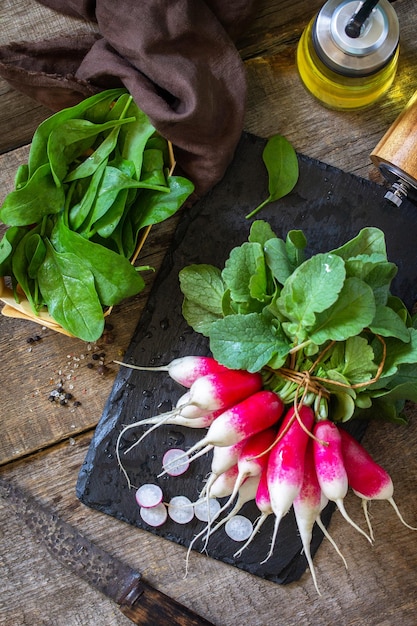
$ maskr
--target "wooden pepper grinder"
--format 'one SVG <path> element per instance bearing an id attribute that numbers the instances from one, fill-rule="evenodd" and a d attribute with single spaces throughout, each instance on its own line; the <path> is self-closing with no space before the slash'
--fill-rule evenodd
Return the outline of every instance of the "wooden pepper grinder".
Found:
<path id="1" fill-rule="evenodd" d="M 386 180 L 391 184 L 391 188 L 384 197 L 399 208 L 405 197 L 417 204 L 417 90 L 402 112 L 379 142 L 370 155 L 372 161 L 379 169 Z"/>

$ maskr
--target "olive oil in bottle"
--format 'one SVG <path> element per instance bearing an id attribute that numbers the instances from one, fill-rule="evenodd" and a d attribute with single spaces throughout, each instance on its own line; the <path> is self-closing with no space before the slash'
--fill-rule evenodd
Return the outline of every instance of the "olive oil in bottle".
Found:
<path id="1" fill-rule="evenodd" d="M 357 0 L 329 0 L 309 24 L 301 36 L 297 50 L 297 66 L 300 77 L 307 90 L 324 105 L 333 109 L 359 109 L 370 105 L 382 96 L 390 87 L 395 77 L 398 62 L 399 48 L 399 25 L 397 16 L 391 4 L 386 0 L 358 2 Z"/>

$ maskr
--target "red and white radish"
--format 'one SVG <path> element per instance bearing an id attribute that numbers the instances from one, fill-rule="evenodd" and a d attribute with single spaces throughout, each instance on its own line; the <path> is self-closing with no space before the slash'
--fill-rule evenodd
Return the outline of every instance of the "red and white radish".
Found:
<path id="1" fill-rule="evenodd" d="M 374 461 L 372 457 L 358 441 L 344 429 L 340 427 L 339 431 L 341 438 L 342 451 L 349 485 L 357 496 L 361 498 L 366 521 L 372 538 L 373 538 L 373 532 L 368 513 L 367 503 L 372 500 L 387 500 L 394 509 L 401 522 L 407 527 L 413 530 L 417 530 L 417 528 L 411 526 L 405 522 L 393 498 L 394 488 L 392 479 L 383 467 Z"/>
<path id="2" fill-rule="evenodd" d="M 268 517 L 273 513 L 267 481 L 267 474 L 266 470 L 262 472 L 255 496 L 255 502 L 261 514 L 258 519 L 251 534 L 246 542 L 233 556 L 236 558 L 242 554 L 242 553 L 249 545 L 253 540 Z"/>
<path id="3" fill-rule="evenodd" d="M 216 374 L 211 374 L 197 378 L 191 386 L 189 392 L 189 401 L 159 416 L 160 419 L 124 452 L 130 451 L 136 446 L 153 430 L 163 423 L 167 422 L 178 415 L 184 415 L 184 408 L 190 406 L 197 407 L 199 416 L 221 409 L 225 410 L 262 389 L 262 378 L 260 374 L 252 373 L 242 370 L 229 370 Z M 116 444 L 116 454 L 119 465 L 127 480 L 129 487 L 131 486 L 130 480 L 124 468 L 120 458 L 120 442 L 127 431 L 143 424 L 140 420 L 125 426 L 119 434 Z"/>
<path id="4" fill-rule="evenodd" d="M 270 427 L 259 432 L 243 440 L 243 445 L 238 457 L 237 463 L 238 469 L 238 473 L 232 494 L 231 494 L 228 502 L 223 506 L 225 510 L 236 497 L 243 483 L 250 477 L 260 477 L 262 473 L 266 470 L 269 454 L 269 449 L 271 445 L 275 440 L 277 431 L 276 428 Z M 256 485 L 260 484 L 258 479 Z"/>
<path id="5" fill-rule="evenodd" d="M 348 480 L 342 450 L 342 441 L 338 426 L 329 420 L 323 420 L 316 423 L 313 432 L 315 437 L 313 446 L 315 466 L 318 480 L 321 488 L 325 496 L 336 504 L 343 517 L 360 533 L 364 536 L 372 543 L 372 539 L 350 518 L 346 511 L 344 504 L 344 500 L 348 491 Z"/>
<path id="6" fill-rule="evenodd" d="M 275 519 L 273 535 L 270 550 L 263 563 L 272 555 L 280 522 L 283 516 L 287 514 L 300 491 L 303 481 L 305 452 L 310 435 L 309 433 L 314 423 L 314 411 L 310 406 L 303 405 L 296 407 L 291 407 L 286 414 L 280 428 L 279 439 L 270 452 L 268 461 L 267 474 L 267 481 L 271 504 Z M 280 438 L 280 433 L 284 433 Z"/>
<path id="7" fill-rule="evenodd" d="M 293 502 L 293 507 L 296 521 L 302 543 L 304 553 L 308 563 L 314 584 L 318 594 L 321 595 L 318 587 L 316 575 L 310 548 L 314 525 L 320 514 L 321 506 L 321 489 L 316 475 L 313 448 L 313 440 L 311 437 L 307 444 L 304 462 L 304 472 L 302 485 L 300 490 Z"/>
<path id="8" fill-rule="evenodd" d="M 213 449 L 211 464 L 211 470 L 203 489 L 200 493 L 200 497 L 203 497 L 207 492 L 210 493 L 211 486 L 218 476 L 225 472 L 237 464 L 240 452 L 245 444 L 245 440 L 243 440 L 231 446 L 214 446 Z"/>
<path id="9" fill-rule="evenodd" d="M 191 460 L 209 451 L 215 446 L 231 446 L 277 423 L 283 413 L 284 405 L 280 397 L 272 391 L 263 390 L 255 392 L 225 411 L 214 420 L 207 432 L 206 436 L 189 449 L 187 453 Z"/>
<path id="10" fill-rule="evenodd" d="M 189 355 L 189 356 L 176 358 L 167 365 L 157 366 L 139 366 L 115 360 L 114 363 L 128 368 L 143 371 L 158 371 L 167 372 L 171 378 L 180 384 L 185 387 L 190 387 L 197 378 L 210 374 L 216 374 L 230 370 L 216 361 L 214 358 L 210 357 Z"/>

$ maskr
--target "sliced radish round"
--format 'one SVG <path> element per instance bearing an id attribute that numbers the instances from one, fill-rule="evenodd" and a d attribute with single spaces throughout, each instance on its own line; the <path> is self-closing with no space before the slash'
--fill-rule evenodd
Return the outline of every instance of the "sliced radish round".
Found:
<path id="1" fill-rule="evenodd" d="M 190 464 L 188 456 L 184 456 L 185 451 L 177 448 L 171 448 L 166 451 L 163 457 L 162 464 L 165 471 L 168 475 L 173 476 L 178 476 L 186 472 Z"/>
<path id="2" fill-rule="evenodd" d="M 194 515 L 194 508 L 192 503 L 190 499 L 185 496 L 174 496 L 170 501 L 168 507 L 168 514 L 171 519 L 176 522 L 181 524 L 185 524 L 189 522 L 193 519 Z"/>
<path id="3" fill-rule="evenodd" d="M 229 537 L 233 540 L 238 542 L 247 540 L 251 535 L 253 530 L 253 526 L 251 521 L 247 518 L 243 516 L 239 515 L 235 515 L 226 522 L 225 527 L 225 531 Z"/>
<path id="4" fill-rule="evenodd" d="M 207 499 L 198 503 L 194 505 L 194 512 L 196 517 L 201 521 L 206 522 L 213 518 L 216 513 L 220 510 L 220 504 L 218 500 L 214 498 L 210 498 L 207 503 Z"/>
<path id="5" fill-rule="evenodd" d="M 151 508 L 156 506 L 162 502 L 163 495 L 162 490 L 157 484 L 147 483 L 138 488 L 136 492 L 136 500 L 138 505 L 145 508 Z"/>
<path id="6" fill-rule="evenodd" d="M 140 507 L 140 515 L 143 521 L 147 524 L 154 527 L 158 527 L 162 525 L 166 522 L 167 518 L 167 508 L 162 502 L 152 508 Z"/>

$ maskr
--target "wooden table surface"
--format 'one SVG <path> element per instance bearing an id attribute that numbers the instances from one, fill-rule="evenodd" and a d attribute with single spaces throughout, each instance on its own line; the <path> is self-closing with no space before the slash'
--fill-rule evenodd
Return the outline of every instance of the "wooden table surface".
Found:
<path id="1" fill-rule="evenodd" d="M 308 571 L 297 584 L 279 586 L 202 555 L 194 556 L 187 580 L 183 580 L 185 548 L 85 507 L 75 498 L 75 482 L 118 368 L 111 361 L 122 356 L 128 345 L 152 285 L 149 281 L 146 292 L 116 307 L 110 318 L 113 330 L 92 346 L 33 324 L 0 316 L 0 429 L 0 476 L 24 488 L 91 539 L 142 572 L 149 582 L 219 626 L 320 625 L 411 625 L 416 623 L 417 534 L 401 524 L 388 503 L 376 503 L 370 508 L 376 541 L 372 548 L 335 512 L 330 530 L 348 561 L 348 571 L 328 542 L 322 544 L 315 560 L 322 597 L 318 597 Z M 368 155 L 412 96 L 417 84 L 417 12 L 414 0 L 397 0 L 394 4 L 400 21 L 401 49 L 398 73 L 393 87 L 382 100 L 365 111 L 337 112 L 326 109 L 305 92 L 296 74 L 295 49 L 303 28 L 323 3 L 317 0 L 261 0 L 256 19 L 237 45 L 246 63 L 249 93 L 245 129 L 263 137 L 283 133 L 298 151 L 365 178 L 379 179 Z M 53 560 L 6 505 L 0 502 L 0 624 L 5 626 L 36 625 L 65 626 L 93 625 L 120 626 L 130 623 L 111 602 Z M 396 500 L 409 523 L 417 526 L 417 420 L 411 406 L 409 427 L 373 423 L 365 434 L 364 445 L 393 476 Z M 0 204 L 11 188 L 16 167 L 25 160 L 34 128 L 50 113 L 0 80 Z M 92 30 L 91 24 L 61 16 L 31 0 L 2 0 L 0 7 L 0 44 L 14 40 L 50 38 L 56 34 Z M 175 227 L 175 219 L 152 230 L 141 259 L 158 269 Z M 82 405 L 62 407 L 49 401 L 48 396 L 60 380 Z M 354 519 L 361 519 L 360 500 L 350 493 L 346 505 Z M 104 374 L 92 355 L 104 353 Z"/>

